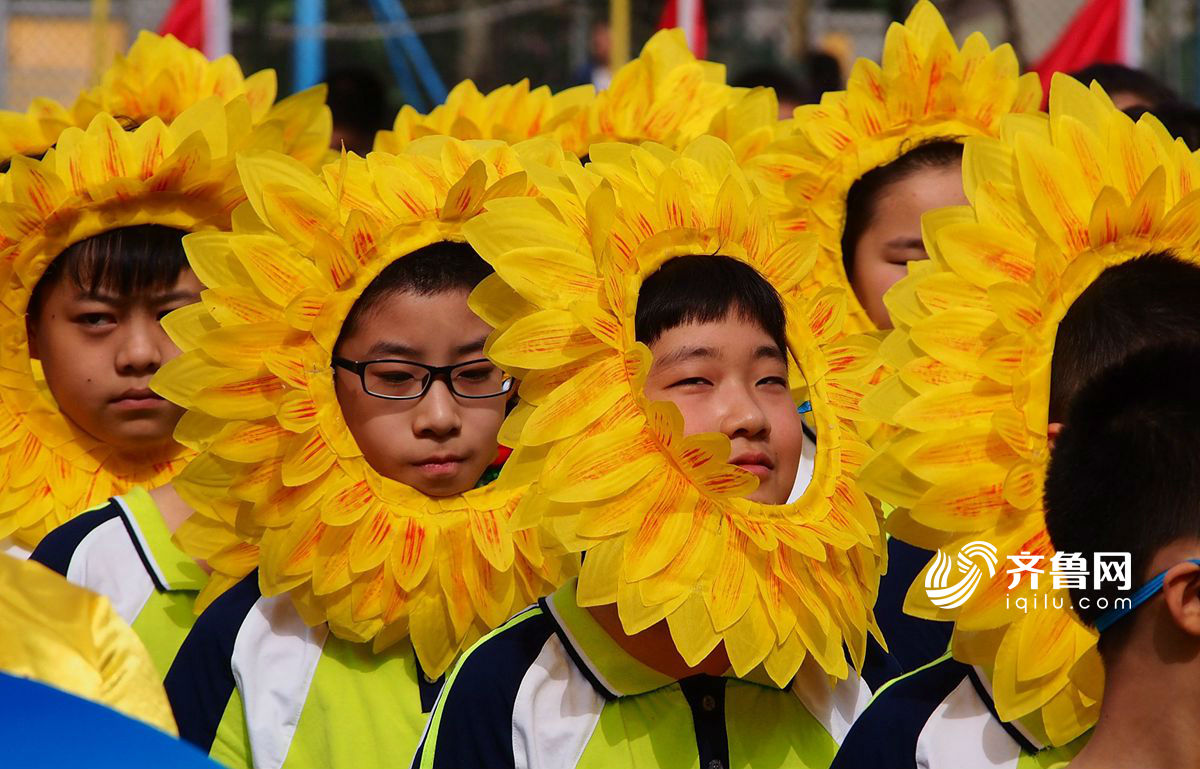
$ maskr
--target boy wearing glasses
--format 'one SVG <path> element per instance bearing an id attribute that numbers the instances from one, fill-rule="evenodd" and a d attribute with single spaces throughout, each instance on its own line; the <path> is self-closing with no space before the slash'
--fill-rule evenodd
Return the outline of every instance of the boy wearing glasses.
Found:
<path id="1" fill-rule="evenodd" d="M 184 739 L 210 752 L 212 757 L 231 767 L 374 766 L 396 753 L 411 753 L 441 682 L 412 667 L 412 646 L 407 639 L 375 654 L 369 644 L 347 642 L 332 635 L 323 624 L 310 628 L 286 595 L 262 598 L 257 569 L 210 605 L 197 620 L 172 665 L 166 685 Z M 391 263 L 368 284 L 348 313 L 332 351 L 332 379 L 342 416 L 365 460 L 378 474 L 434 498 L 451 498 L 494 479 L 493 466 L 498 454 L 497 434 L 514 391 L 513 380 L 484 358 L 481 351 L 491 328 L 468 308 L 467 295 L 492 269 L 466 244 L 441 242 L 416 250 Z M 249 665 L 237 661 L 247 650 L 255 652 Z M 264 691 L 270 691 L 271 707 L 260 709 Z"/>
<path id="2" fill-rule="evenodd" d="M 1046 525 L 1056 551 L 1072 553 L 1129 552 L 1134 592 L 1118 590 L 1119 585 L 1104 582 L 1099 589 L 1071 589 L 1072 606 L 1082 622 L 1100 632 L 1099 647 L 1105 670 L 1104 696 L 1099 719 L 1087 744 L 1069 764 L 1071 769 L 1107 767 L 1157 768 L 1195 766 L 1200 760 L 1200 739 L 1195 728 L 1195 712 L 1200 703 L 1200 490 L 1200 405 L 1195 397 L 1200 384 L 1200 348 L 1189 345 L 1152 349 L 1138 354 L 1089 383 L 1075 401 L 1054 449 L 1045 484 Z"/>

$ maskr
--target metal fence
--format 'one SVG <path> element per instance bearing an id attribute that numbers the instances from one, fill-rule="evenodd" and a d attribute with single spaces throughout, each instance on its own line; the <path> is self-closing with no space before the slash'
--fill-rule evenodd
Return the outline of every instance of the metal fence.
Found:
<path id="1" fill-rule="evenodd" d="M 35 96 L 46 96 L 67 102 L 72 101 L 79 91 L 92 83 L 97 72 L 102 70 L 116 53 L 126 49 L 137 29 L 155 26 L 162 17 L 169 0 L 108 0 L 101 2 L 86 0 L 0 0 L 0 60 L 5 64 L 0 80 L 0 105 L 23 110 Z"/>
<path id="2" fill-rule="evenodd" d="M 606 0 L 325 0 L 326 21 L 314 29 L 296 27 L 294 0 L 233 0 L 234 50 L 248 72 L 271 66 L 279 72 L 281 91 L 291 90 L 296 73 L 293 51 L 298 38 L 309 33 L 323 41 L 328 71 L 353 69 L 377 72 L 385 88 L 388 111 L 407 101 L 427 108 L 429 95 L 411 70 L 406 79 L 396 39 L 411 30 L 441 80 L 448 85 L 470 76 L 484 89 L 522 78 L 559 88 L 585 81 L 605 54 L 604 25 L 609 13 Z M 0 81 L 0 105 L 23 109 L 35 95 L 46 95 L 68 101 L 94 77 L 98 64 L 128 45 L 137 29 L 158 26 L 171 0 L 0 0 L 0 58 L 6 65 Z M 802 73 L 805 51 L 828 50 L 845 64 L 857 56 L 878 56 L 888 22 L 907 13 L 913 0 L 708 0 L 709 57 L 727 64 L 730 76 L 769 64 Z M 1025 64 L 1038 59 L 1084 0 L 935 0 L 960 39 L 973 30 L 981 30 L 993 41 L 1010 40 Z M 1145 0 L 1144 65 L 1187 98 L 1200 100 L 1200 38 L 1196 35 L 1200 0 Z M 634 0 L 632 7 L 632 45 L 634 52 L 655 29 L 664 0 Z M 96 6 L 107 6 L 107 21 L 100 23 L 94 17 Z M 388 14 L 388 8 L 402 8 L 403 19 Z"/>

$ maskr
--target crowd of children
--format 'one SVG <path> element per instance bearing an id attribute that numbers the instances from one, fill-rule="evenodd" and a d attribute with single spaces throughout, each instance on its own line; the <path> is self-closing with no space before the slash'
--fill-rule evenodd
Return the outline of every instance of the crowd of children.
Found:
<path id="1" fill-rule="evenodd" d="M 367 154 L 330 149 L 332 125 L 323 86 L 276 102 L 275 79 L 147 33 L 71 106 L 39 99 L 28 112 L 1 114 L 0 341 L 0 695 L 23 765 L 160 765 L 280 768 L 837 767 L 845 768 L 1200 767 L 1200 746 L 1190 720 L 1200 633 L 1200 303 L 1200 159 L 1150 111 L 1130 118 L 1099 85 L 1056 74 L 1047 94 L 1011 51 L 974 33 L 959 47 L 931 3 L 889 28 L 881 61 L 858 60 L 845 87 L 781 120 L 772 89 L 728 86 L 722 66 L 693 58 L 679 30 L 659 32 L 604 90 L 459 86 L 429 115 L 404 108 Z M 68 712 L 85 743 L 38 738 Z"/>

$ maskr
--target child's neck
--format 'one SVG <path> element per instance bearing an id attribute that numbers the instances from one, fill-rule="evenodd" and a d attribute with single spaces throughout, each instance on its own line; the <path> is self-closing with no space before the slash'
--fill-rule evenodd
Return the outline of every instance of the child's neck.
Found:
<path id="1" fill-rule="evenodd" d="M 151 497 L 157 506 L 169 532 L 174 534 L 183 523 L 191 516 L 194 511 L 180 496 L 175 489 L 173 483 L 169 483 L 149 491 Z"/>
<path id="2" fill-rule="evenodd" d="M 678 680 L 700 674 L 719 676 L 725 673 L 731 666 L 724 648 L 721 644 L 697 665 L 689 666 L 679 653 L 672 639 L 666 621 L 660 622 L 632 636 L 625 633 L 619 618 L 617 606 L 612 604 L 596 607 L 587 607 L 589 612 L 607 634 L 627 653 L 643 664 L 673 679 Z"/>
<path id="3" fill-rule="evenodd" d="M 1107 662 L 1104 698 L 1098 722 L 1087 744 L 1070 765 L 1070 769 L 1171 769 L 1200 766 L 1200 730 L 1196 730 L 1196 715 L 1200 708 L 1200 655 L 1195 648 L 1167 640 L 1153 627 L 1136 628 L 1138 635 Z"/>

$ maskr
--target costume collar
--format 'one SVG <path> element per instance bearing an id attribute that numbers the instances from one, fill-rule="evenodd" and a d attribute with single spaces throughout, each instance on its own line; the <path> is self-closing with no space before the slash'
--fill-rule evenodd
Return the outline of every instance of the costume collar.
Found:
<path id="1" fill-rule="evenodd" d="M 978 695 L 992 714 L 1013 740 L 1027 752 L 1032 753 L 1037 753 L 1049 747 L 1048 742 L 1037 735 L 1031 724 L 1026 724 L 1022 718 L 1008 723 L 1000 718 L 997 712 L 992 689 L 991 676 L 987 669 L 978 665 L 968 666 L 968 675 Z"/>
<path id="2" fill-rule="evenodd" d="M 577 579 L 571 579 L 551 595 L 539 601 L 543 609 L 554 624 L 559 637 L 572 659 L 600 694 L 609 700 L 648 693 L 677 682 L 677 680 L 651 668 L 633 657 L 620 647 L 585 608 L 579 606 L 576 596 Z M 773 689 L 780 690 L 760 666 L 744 677 L 737 677 L 731 668 L 722 675 L 726 678 L 734 678 Z"/>
<path id="3" fill-rule="evenodd" d="M 197 563 L 175 544 L 158 507 L 145 488 L 136 487 L 125 494 L 114 498 L 131 533 L 134 543 L 159 591 L 201 591 L 208 577 Z"/>

